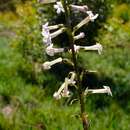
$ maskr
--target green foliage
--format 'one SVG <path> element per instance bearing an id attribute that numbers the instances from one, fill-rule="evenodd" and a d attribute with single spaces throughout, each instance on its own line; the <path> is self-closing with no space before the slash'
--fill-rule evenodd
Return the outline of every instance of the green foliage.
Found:
<path id="1" fill-rule="evenodd" d="M 24 78 L 33 82 L 37 82 L 35 81 L 36 76 L 35 72 L 36 72 L 35 68 L 36 64 L 42 62 L 43 58 L 43 50 L 40 32 L 40 28 L 37 17 L 37 13 L 34 7 L 32 7 L 34 3 L 28 2 L 24 4 L 17 5 L 16 12 L 17 13 L 19 17 L 20 25 L 16 31 L 16 33 L 17 37 L 13 40 L 12 45 L 13 48 L 17 49 L 22 55 L 24 57 L 25 65 L 20 68 L 21 74 L 22 76 L 27 78 Z"/>
<path id="2" fill-rule="evenodd" d="M 62 129 L 69 130 L 73 129 L 76 130 L 81 130 L 82 128 L 80 121 L 79 114 L 79 108 L 77 107 L 77 103 L 70 105 L 63 104 L 63 101 L 55 101 L 50 97 L 46 97 L 45 90 L 35 85 L 25 82 L 25 81 L 18 72 L 21 67 L 25 65 L 24 60 L 19 52 L 11 48 L 10 44 L 10 40 L 6 37 L 0 37 L 0 76 L 1 74 L 0 81 L 0 129 L 3 130 L 43 130 L 41 129 L 50 130 L 64 130 Z M 91 119 L 90 126 L 90 130 L 125 130 L 130 129 L 129 124 L 130 118 L 129 113 L 125 113 L 120 107 L 117 103 L 112 103 L 110 107 L 96 110 L 86 104 L 87 106 L 87 110 L 89 113 L 89 118 Z M 6 114 L 3 114 L 3 111 L 7 106 L 12 108 L 11 116 L 6 116 Z M 46 79 L 51 82 L 52 80 Z"/>
<path id="3" fill-rule="evenodd" d="M 130 58 L 129 51 L 130 33 L 130 27 L 129 29 L 130 24 L 129 13 L 130 15 L 129 5 L 123 4 L 119 5 L 114 6 L 117 7 L 113 9 L 113 13 L 108 17 L 107 21 L 104 25 L 104 28 L 100 29 L 99 32 L 99 36 L 98 38 L 104 46 L 104 54 L 102 57 L 101 63 L 98 62 L 98 65 L 103 72 L 103 73 L 113 81 L 113 92 L 117 95 L 115 95 L 119 101 L 119 102 L 123 102 L 127 103 L 129 99 L 128 93 L 130 90 L 129 88 L 130 82 L 129 78 L 128 78 L 130 74 L 128 70 L 130 69 Z M 125 96 L 125 101 L 123 97 L 124 95 L 126 95 L 128 96 Z M 106 70 L 107 68 L 107 72 L 103 71 L 103 69 Z"/>
<path id="4" fill-rule="evenodd" d="M 48 73 L 42 71 L 38 69 L 39 65 L 44 62 L 46 57 L 43 51 L 42 41 L 40 32 L 42 23 L 46 21 L 46 18 L 53 19 L 50 23 L 61 23 L 63 16 L 53 17 L 54 12 L 47 7 L 40 6 L 37 11 L 35 4 L 27 1 L 27 3 L 16 6 L 16 16 L 11 12 L 0 13 L 0 31 L 13 28 L 13 31 L 17 29 L 17 36 L 11 45 L 9 44 L 11 40 L 7 38 L 0 38 L 0 102 L 1 100 L 0 108 L 1 112 L 0 117 L 0 129 L 3 130 L 31 130 L 40 129 L 39 127 L 45 127 L 49 130 L 69 130 L 73 129 L 77 130 L 81 130 L 81 125 L 80 120 L 78 117 L 79 111 L 76 103 L 71 106 L 65 105 L 60 102 L 56 102 L 49 97 L 46 97 L 47 93 L 51 95 L 57 89 L 60 84 L 59 80 L 62 80 L 66 74 L 65 72 L 59 74 L 59 70 L 64 70 L 64 67 L 53 70 Z M 129 99 L 130 87 L 130 79 L 129 81 L 130 73 L 130 55 L 129 51 L 130 33 L 130 10 L 128 4 L 117 4 L 116 1 L 104 1 L 102 6 L 103 10 L 98 10 L 102 1 L 90 1 L 91 7 L 93 10 L 95 7 L 95 12 L 100 13 L 106 16 L 100 16 L 100 20 L 96 23 L 97 32 L 92 30 L 91 34 L 91 27 L 95 28 L 93 23 L 87 28 L 83 28 L 90 39 L 81 41 L 81 44 L 87 45 L 89 40 L 93 42 L 96 40 L 101 42 L 104 47 L 104 51 L 101 56 L 88 52 L 82 52 L 79 58 L 81 64 L 89 70 L 97 70 L 96 76 L 91 75 L 94 77 L 90 84 L 91 87 L 100 87 L 104 84 L 109 85 L 112 89 L 114 95 L 112 99 L 108 99 L 106 95 L 105 96 L 99 95 L 87 97 L 87 109 L 89 113 L 89 117 L 91 120 L 90 125 L 90 129 L 95 130 L 129 130 L 130 128 L 129 122 L 130 122 L 129 114 L 130 104 Z M 6 118 L 2 113 L 2 109 L 8 105 L 18 109 L 17 110 L 12 119 Z M 49 11 L 49 16 L 44 16 L 44 12 Z M 61 41 L 55 40 L 56 44 L 60 45 Z M 13 26 L 14 21 L 18 21 Z M 104 27 L 100 28 L 101 23 Z M 39 18 L 42 22 L 39 24 Z M 86 4 L 86 0 L 82 1 Z M 78 16 L 80 22 L 81 17 Z M 100 22 L 105 22 L 104 25 Z M 94 2 L 94 7 L 92 3 L 92 2 Z M 105 9 L 108 9 L 105 13 Z M 38 13 L 40 13 L 40 18 Z"/>

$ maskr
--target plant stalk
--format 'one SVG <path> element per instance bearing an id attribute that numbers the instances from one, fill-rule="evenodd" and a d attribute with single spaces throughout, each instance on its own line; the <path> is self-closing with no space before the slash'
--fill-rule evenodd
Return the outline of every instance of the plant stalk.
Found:
<path id="1" fill-rule="evenodd" d="M 67 29 L 67 33 L 69 38 L 69 43 L 72 53 L 72 58 L 74 66 L 74 68 L 77 78 L 77 83 L 78 93 L 80 104 L 80 109 L 81 113 L 80 114 L 84 130 L 88 130 L 89 125 L 87 117 L 85 110 L 85 102 L 84 91 L 83 93 L 81 84 L 80 75 L 77 64 L 77 59 L 76 54 L 74 48 L 74 41 L 75 43 L 74 38 L 74 34 L 71 32 L 73 32 L 71 24 L 70 12 L 69 5 L 69 3 L 70 5 L 69 0 L 62 0 L 62 2 L 65 12 L 65 16 Z"/>

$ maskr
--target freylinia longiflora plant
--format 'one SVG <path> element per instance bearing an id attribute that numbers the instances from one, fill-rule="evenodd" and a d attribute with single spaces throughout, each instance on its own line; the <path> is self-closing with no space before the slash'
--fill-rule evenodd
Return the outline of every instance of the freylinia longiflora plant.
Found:
<path id="1" fill-rule="evenodd" d="M 94 20 L 98 17 L 98 13 L 94 15 L 91 10 L 90 11 L 87 5 L 82 6 L 78 5 L 72 5 L 70 1 L 71 0 L 59 0 L 61 1 L 53 0 L 40 0 L 38 1 L 44 4 L 54 3 L 54 7 L 57 13 L 58 14 L 63 13 L 65 14 L 66 24 L 62 24 L 50 26 L 48 22 L 42 26 L 43 43 L 44 43 L 46 47 L 46 51 L 47 55 L 52 56 L 53 56 L 57 53 L 62 53 L 66 52 L 66 49 L 62 48 L 57 48 L 53 47 L 52 39 L 56 37 L 62 33 L 66 32 L 68 36 L 69 39 L 68 42 L 70 46 L 68 48 L 68 52 L 71 53 L 71 60 L 62 58 L 61 57 L 56 59 L 52 61 L 48 61 L 42 64 L 44 70 L 52 69 L 51 68 L 52 66 L 58 63 L 66 61 L 67 62 L 71 63 L 72 67 L 73 65 L 74 70 L 68 74 L 68 77 L 66 77 L 64 82 L 59 89 L 59 90 L 54 93 L 53 97 L 57 100 L 61 99 L 63 97 L 69 97 L 71 96 L 70 92 L 68 88 L 70 86 L 75 86 L 76 90 L 78 93 L 78 97 L 80 104 L 80 111 L 81 109 L 80 117 L 81 117 L 84 130 L 88 130 L 89 126 L 89 123 L 88 118 L 86 113 L 85 104 L 85 96 L 89 94 L 100 93 L 107 93 L 110 95 L 112 95 L 110 88 L 107 86 L 102 86 L 105 88 L 101 89 L 88 89 L 84 90 L 83 91 L 81 81 L 82 83 L 82 76 L 81 69 L 79 72 L 78 61 L 77 56 L 81 49 L 85 51 L 98 51 L 99 54 L 101 54 L 102 50 L 102 45 L 99 43 L 94 44 L 96 45 L 90 46 L 83 46 L 75 45 L 75 41 L 77 40 L 85 37 L 85 34 L 82 32 L 78 35 L 75 36 L 76 31 L 77 31 L 85 25 L 89 23 L 90 22 L 94 22 Z M 80 12 L 81 12 L 86 14 L 86 18 L 85 18 L 74 27 L 73 26 L 72 27 L 70 15 L 71 17 L 71 11 Z M 84 72 L 83 68 L 82 71 L 83 72 Z M 51 31 L 52 33 L 49 32 Z"/>

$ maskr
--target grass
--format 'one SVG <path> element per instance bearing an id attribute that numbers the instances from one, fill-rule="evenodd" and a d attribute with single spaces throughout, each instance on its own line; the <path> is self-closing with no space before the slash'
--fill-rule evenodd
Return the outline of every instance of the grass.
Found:
<path id="1" fill-rule="evenodd" d="M 48 96 L 43 89 L 38 86 L 28 83 L 20 76 L 18 72 L 19 68 L 23 63 L 22 56 L 17 52 L 11 48 L 9 43 L 11 39 L 6 37 L 0 37 L 0 130 L 82 130 L 82 127 L 80 119 L 78 115 L 79 111 L 78 104 L 76 103 L 73 105 L 67 105 L 63 103 L 66 101 L 55 101 L 52 99 L 52 95 Z M 93 110 L 89 105 L 87 109 L 89 114 L 90 124 L 90 130 L 130 130 L 130 115 L 124 111 L 115 103 L 114 103 L 108 108 Z"/>

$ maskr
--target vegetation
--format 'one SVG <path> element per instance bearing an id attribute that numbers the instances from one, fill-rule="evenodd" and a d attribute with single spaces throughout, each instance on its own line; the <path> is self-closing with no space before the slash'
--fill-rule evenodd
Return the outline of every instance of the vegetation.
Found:
<path id="1" fill-rule="evenodd" d="M 49 21 L 52 23 L 63 20 L 61 15 L 54 19 L 53 10 L 49 10 L 49 15 L 46 16 L 44 12 L 48 11 L 48 8 L 29 1 L 24 3 L 13 3 L 15 6 L 15 11 L 5 10 L 0 12 L 0 130 L 45 130 L 43 129 L 51 130 L 82 130 L 82 128 L 79 116 L 79 109 L 76 101 L 72 106 L 69 101 L 63 100 L 58 102 L 53 100 L 52 96 L 54 92 L 62 82 L 67 71 L 60 73 L 65 67 L 59 67 L 57 71 L 54 69 L 48 73 L 43 72 L 34 66 L 45 61 L 46 56 L 43 50 L 41 35 L 41 26 L 49 16 L 50 19 L 53 17 L 53 21 Z M 123 1 L 112 1 L 111 2 L 105 1 L 104 5 L 107 5 L 108 12 L 104 12 L 105 20 L 100 19 L 96 24 L 89 25 L 92 27 L 96 26 L 97 28 L 92 37 L 81 43 L 85 45 L 99 40 L 104 46 L 104 52 L 100 57 L 95 54 L 82 52 L 80 56 L 81 64 L 83 64 L 89 69 L 96 70 L 99 72 L 95 75 L 88 75 L 94 80 L 88 80 L 86 81 L 92 88 L 99 85 L 106 84 L 112 87 L 113 96 L 111 100 L 105 95 L 88 96 L 86 103 L 90 121 L 90 130 L 130 130 L 130 114 L 129 116 L 130 108 L 129 96 L 130 88 L 130 79 L 129 81 L 130 73 L 130 62 L 129 47 L 130 37 L 129 39 L 130 31 L 129 27 L 130 25 L 130 17 L 129 1 Z M 87 34 L 91 35 L 89 28 L 84 27 L 83 30 L 85 30 Z M 55 40 L 58 46 L 61 41 Z M 98 3 L 93 4 L 91 0 L 90 1 L 91 6 Z M 93 10 L 94 8 L 97 13 L 98 11 L 94 5 Z"/>

